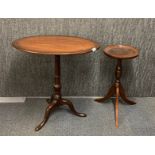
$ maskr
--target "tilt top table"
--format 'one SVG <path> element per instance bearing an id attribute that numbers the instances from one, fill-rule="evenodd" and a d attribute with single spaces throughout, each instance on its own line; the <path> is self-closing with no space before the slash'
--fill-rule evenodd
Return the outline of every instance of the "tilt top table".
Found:
<path id="1" fill-rule="evenodd" d="M 70 101 L 66 99 L 62 98 L 61 91 L 61 84 L 60 67 L 61 69 L 60 62 L 60 56 L 63 55 L 70 55 L 83 54 L 88 53 L 94 51 L 99 48 L 99 46 L 96 42 L 86 39 L 78 37 L 70 36 L 29 36 L 31 37 L 27 37 L 14 41 L 12 44 L 15 48 L 20 50 L 23 51 L 36 54 L 53 55 L 55 56 L 55 67 L 54 88 L 54 92 L 50 99 L 47 100 L 48 104 L 47 108 L 46 108 L 43 121 L 35 128 L 35 131 L 38 131 L 44 126 L 48 119 L 50 115 L 51 111 L 52 111 L 57 107 L 61 106 L 62 105 L 66 105 L 71 109 L 72 113 L 80 117 L 86 117 L 86 114 L 77 112 L 74 107 L 71 101 Z"/>

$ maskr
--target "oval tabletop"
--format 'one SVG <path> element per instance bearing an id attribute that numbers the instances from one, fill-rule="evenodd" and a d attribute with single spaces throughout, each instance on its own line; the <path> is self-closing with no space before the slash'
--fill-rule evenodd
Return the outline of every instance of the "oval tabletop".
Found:
<path id="1" fill-rule="evenodd" d="M 54 55 L 64 55 L 79 54 L 83 54 L 88 52 L 95 51 L 99 46 L 97 43 L 88 39 L 80 38 L 82 37 L 66 36 L 29 36 L 31 37 L 27 37 L 20 39 L 19 39 L 13 42 L 12 45 L 16 48 L 22 51 L 39 54 Z"/>
<path id="2" fill-rule="evenodd" d="M 136 48 L 129 45 L 111 45 L 107 46 L 104 50 L 104 53 L 109 56 L 113 58 L 120 59 L 129 59 L 137 57 L 139 53 L 139 50 Z"/>

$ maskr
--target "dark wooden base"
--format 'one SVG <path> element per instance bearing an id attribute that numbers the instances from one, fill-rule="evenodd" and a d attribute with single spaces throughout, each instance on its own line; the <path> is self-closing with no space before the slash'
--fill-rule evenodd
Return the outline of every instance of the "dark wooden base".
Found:
<path id="1" fill-rule="evenodd" d="M 115 83 L 109 90 L 107 94 L 103 97 L 98 99 L 94 99 L 96 100 L 94 101 L 101 102 L 101 103 L 107 100 L 113 96 L 116 96 L 116 90 Z M 132 105 L 137 104 L 133 101 L 129 100 L 125 94 L 124 90 L 120 82 L 119 91 L 119 97 L 121 97 L 127 104 Z"/>
<path id="2" fill-rule="evenodd" d="M 114 84 L 109 90 L 105 97 L 97 99 L 94 100 L 101 103 L 107 100 L 113 96 L 116 96 L 115 103 L 115 125 L 117 129 L 118 127 L 118 101 L 120 96 L 127 104 L 132 105 L 136 104 L 135 102 L 128 99 L 124 92 L 124 90 L 121 84 L 120 82 L 119 87 L 118 87 Z"/>
<path id="3" fill-rule="evenodd" d="M 118 105 L 119 97 L 121 97 L 127 104 L 132 105 L 137 104 L 133 101 L 129 100 L 125 94 L 124 88 L 123 87 L 120 81 L 122 67 L 120 58 L 119 60 L 118 58 L 118 62 L 117 64 L 115 73 L 116 79 L 115 83 L 112 86 L 109 90 L 107 94 L 106 93 L 105 97 L 97 99 L 95 99 L 95 101 L 100 102 L 105 102 L 103 101 L 107 100 L 113 96 L 116 96 L 115 103 L 115 125 L 118 129 Z"/>
<path id="4" fill-rule="evenodd" d="M 68 99 L 63 99 L 61 95 L 61 85 L 60 68 L 60 56 L 56 55 L 55 58 L 55 70 L 54 91 L 54 95 L 49 99 L 47 99 L 48 105 L 45 111 L 44 117 L 42 122 L 35 128 L 35 131 L 39 131 L 46 123 L 47 122 L 51 112 L 56 108 L 60 106 L 64 105 L 68 106 L 72 113 L 77 116 L 81 117 L 85 117 L 87 116 L 86 114 L 77 112 L 74 107 L 71 101 L 67 100 Z"/>
<path id="5" fill-rule="evenodd" d="M 50 102 L 47 107 L 45 111 L 44 118 L 42 122 L 35 128 L 35 131 L 39 131 L 46 123 L 47 122 L 51 112 L 56 108 L 60 106 L 64 105 L 68 106 L 72 113 L 77 116 L 81 117 L 85 117 L 87 116 L 86 114 L 77 112 L 74 107 L 71 101 L 70 101 L 66 99 L 60 98 L 62 99 L 52 99 L 54 100 Z"/>

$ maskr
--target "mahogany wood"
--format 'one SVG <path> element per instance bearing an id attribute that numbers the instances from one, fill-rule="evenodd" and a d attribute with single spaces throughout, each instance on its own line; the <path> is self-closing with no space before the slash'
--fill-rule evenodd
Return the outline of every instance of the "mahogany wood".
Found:
<path id="1" fill-rule="evenodd" d="M 51 36 L 47 35 L 49 36 L 36 36 L 26 37 L 15 41 L 11 44 L 16 48 L 19 49 L 19 50 L 31 53 L 41 54 L 52 55 L 65 55 L 78 54 L 82 54 L 86 53 L 91 52 L 94 47 L 95 49 L 99 48 L 99 45 L 97 43 L 88 39 L 83 38 L 74 36 L 59 36 L 61 35 L 55 36 Z"/>
<path id="2" fill-rule="evenodd" d="M 107 56 L 118 59 L 131 59 L 137 57 L 139 53 L 139 50 L 136 48 L 129 45 L 111 45 L 107 46 L 104 50 L 104 52 Z"/>
<path id="3" fill-rule="evenodd" d="M 109 90 L 105 97 L 94 100 L 98 102 L 103 102 L 108 99 L 115 95 L 116 96 L 115 103 L 115 125 L 117 129 L 118 127 L 118 107 L 119 97 L 120 97 L 128 104 L 132 105 L 136 104 L 135 102 L 130 100 L 126 97 L 125 92 L 120 80 L 121 79 L 122 71 L 122 59 L 127 59 L 137 57 L 139 52 L 138 49 L 135 48 L 131 46 L 121 45 L 109 45 L 108 47 L 104 49 L 104 53 L 109 56 L 113 58 L 117 58 L 117 63 L 115 71 L 115 82 Z"/>
<path id="4" fill-rule="evenodd" d="M 60 67 L 60 57 L 61 56 L 57 55 L 55 57 L 55 72 L 54 89 L 54 93 L 51 98 L 51 99 L 48 100 L 48 105 L 45 111 L 44 117 L 42 122 L 35 128 L 35 131 L 39 131 L 45 124 L 47 121 L 49 117 L 51 112 L 57 107 L 64 105 L 67 105 L 69 107 L 73 114 L 75 114 L 77 116 L 82 117 L 86 117 L 86 114 L 77 112 L 72 104 L 73 103 L 66 99 L 63 99 L 61 93 L 61 84 Z"/>
<path id="5" fill-rule="evenodd" d="M 71 101 L 62 98 L 61 91 L 61 74 L 60 67 L 61 69 L 60 62 L 60 55 L 65 55 L 82 54 L 90 52 L 99 48 L 98 44 L 90 40 L 78 37 L 68 36 L 30 36 L 32 37 L 27 37 L 14 41 L 12 45 L 16 48 L 22 51 L 38 54 L 55 55 L 55 67 L 54 88 L 54 92 L 50 99 L 47 100 L 48 104 L 46 109 L 45 112 L 44 117 L 42 121 L 35 129 L 35 131 L 39 131 L 46 123 L 49 117 L 51 112 L 56 108 L 60 106 L 65 105 L 69 108 L 74 115 L 81 117 L 86 117 L 86 114 L 77 112 L 74 107 Z"/>

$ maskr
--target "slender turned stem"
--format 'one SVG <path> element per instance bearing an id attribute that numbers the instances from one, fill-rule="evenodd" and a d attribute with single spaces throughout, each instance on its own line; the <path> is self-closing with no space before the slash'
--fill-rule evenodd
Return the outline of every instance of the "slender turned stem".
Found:
<path id="1" fill-rule="evenodd" d="M 61 77 L 60 63 L 60 56 L 59 55 L 55 55 L 55 73 L 54 77 L 55 75 L 54 80 L 54 97 L 53 95 L 54 99 L 60 99 L 61 97 L 61 79 L 60 75 Z"/>
<path id="2" fill-rule="evenodd" d="M 115 73 L 116 81 L 114 82 L 119 84 L 120 83 L 120 79 L 122 74 L 122 63 L 121 59 L 118 59 L 117 62 Z"/>

